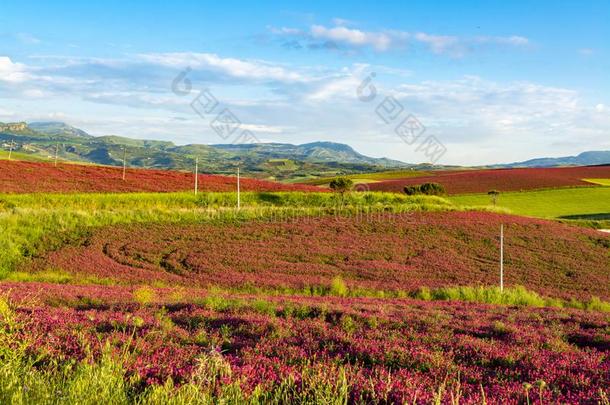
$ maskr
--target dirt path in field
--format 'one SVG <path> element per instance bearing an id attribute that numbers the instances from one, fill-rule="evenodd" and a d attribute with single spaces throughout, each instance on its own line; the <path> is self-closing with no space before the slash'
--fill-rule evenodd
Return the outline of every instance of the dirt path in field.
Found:
<path id="1" fill-rule="evenodd" d="M 610 229 L 601 229 L 598 231 L 606 233 L 610 233 Z"/>

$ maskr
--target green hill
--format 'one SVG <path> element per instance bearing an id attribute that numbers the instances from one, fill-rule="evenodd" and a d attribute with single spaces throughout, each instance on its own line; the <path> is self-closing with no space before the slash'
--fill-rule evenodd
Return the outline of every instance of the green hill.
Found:
<path id="1" fill-rule="evenodd" d="M 84 131 L 61 122 L 36 122 L 29 124 L 22 122 L 5 124 L 0 123 L 0 149 L 7 150 L 12 146 L 14 152 L 38 159 L 47 159 L 54 156 L 57 148 L 60 160 L 65 160 L 110 165 L 122 165 L 124 155 L 129 167 L 135 167 L 191 170 L 197 157 L 201 172 L 224 174 L 233 173 L 238 164 L 245 174 L 255 177 L 282 180 L 301 180 L 313 178 L 373 172 L 391 169 L 409 167 L 405 163 L 383 158 L 373 158 L 360 154 L 347 145 L 329 142 L 318 142 L 300 145 L 274 143 L 256 144 L 208 145 L 177 145 L 172 142 L 129 138 L 115 135 L 93 136 Z M 289 163 L 279 164 L 280 160 Z"/>

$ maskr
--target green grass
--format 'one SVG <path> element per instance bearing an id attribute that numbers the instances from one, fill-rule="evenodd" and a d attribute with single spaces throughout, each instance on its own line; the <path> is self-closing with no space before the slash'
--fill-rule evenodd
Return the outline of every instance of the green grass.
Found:
<path id="1" fill-rule="evenodd" d="M 36 254 L 83 238 L 93 228 L 107 225 L 154 222 L 180 223 L 223 222 L 234 222 L 251 219 L 276 220 L 299 216 L 310 216 L 336 214 L 347 215 L 371 212 L 396 212 L 454 210 L 459 208 L 444 199 L 436 197 L 415 196 L 411 197 L 392 193 L 349 193 L 344 196 L 328 193 L 251 193 L 242 193 L 242 210 L 236 211 L 236 193 L 203 193 L 196 196 L 192 193 L 92 194 L 63 195 L 59 194 L 13 195 L 0 195 L 0 278 L 4 278 L 15 269 L 17 264 Z"/>
<path id="2" fill-rule="evenodd" d="M 338 177 L 346 177 L 353 180 L 356 183 L 370 183 L 388 180 L 398 179 L 410 177 L 418 177 L 430 175 L 430 172 L 411 170 L 395 170 L 391 171 L 356 174 L 343 176 L 337 176 L 320 178 L 304 181 L 302 183 L 313 185 L 327 185 L 334 179 Z"/>
<path id="3" fill-rule="evenodd" d="M 314 285 L 305 287 L 301 289 L 281 288 L 266 289 L 246 286 L 232 289 L 213 287 L 203 303 L 218 311 L 220 306 L 225 310 L 230 307 L 238 308 L 247 304 L 242 300 L 228 299 L 229 295 L 240 294 L 246 294 L 264 297 L 275 296 L 309 296 L 318 297 L 327 296 L 361 298 L 399 299 L 412 298 L 427 301 L 455 301 L 499 305 L 537 307 L 569 308 L 610 313 L 610 302 L 604 301 L 598 297 L 592 296 L 587 302 L 573 299 L 567 300 L 542 296 L 535 292 L 518 285 L 506 288 L 502 291 L 497 286 L 464 286 L 442 287 L 433 289 L 422 287 L 414 291 L 369 289 L 357 287 L 352 289 L 346 285 L 340 277 L 333 279 L 330 285 Z M 208 299 L 217 304 L 210 304 Z"/>
<path id="4" fill-rule="evenodd" d="M 497 206 L 508 209 L 515 214 L 533 217 L 548 218 L 588 219 L 610 219 L 610 191 L 610 187 L 588 187 L 584 188 L 568 188 L 521 192 L 504 192 L 499 195 Z M 473 206 L 491 205 L 491 200 L 487 194 L 471 194 L 447 197 L 457 205 Z M 603 214 L 609 216 L 608 218 L 603 218 Z"/>
<path id="5" fill-rule="evenodd" d="M 51 159 L 38 155 L 19 152 L 13 151 L 11 154 L 11 160 L 18 160 L 38 162 L 50 162 Z M 0 160 L 4 160 L 8 159 L 9 151 L 5 150 L 0 150 Z"/>

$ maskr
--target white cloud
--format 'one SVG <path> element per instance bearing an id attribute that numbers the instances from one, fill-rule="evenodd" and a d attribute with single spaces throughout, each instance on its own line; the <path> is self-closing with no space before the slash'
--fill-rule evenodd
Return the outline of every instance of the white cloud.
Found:
<path id="1" fill-rule="evenodd" d="M 370 46 L 379 51 L 387 51 L 393 44 L 393 38 L 386 33 L 376 32 L 366 32 L 356 29 L 350 29 L 343 26 L 338 26 L 330 29 L 320 25 L 315 25 L 311 27 L 311 34 L 313 38 L 327 40 L 359 47 Z"/>
<path id="2" fill-rule="evenodd" d="M 43 117 L 58 110 L 65 111 L 69 119 L 89 122 L 83 128 L 98 134 L 111 133 L 199 143 L 219 141 L 207 122 L 192 112 L 189 104 L 196 93 L 183 97 L 171 93 L 171 81 L 186 66 L 192 66 L 193 87 L 196 92 L 202 83 L 244 123 L 243 127 L 278 142 L 304 142 L 318 140 L 341 141 L 359 146 L 371 144 L 361 152 L 387 156 L 407 161 L 419 161 L 423 159 L 394 134 L 393 127 L 382 122 L 375 113 L 375 107 L 386 95 L 393 95 L 404 107 L 404 112 L 413 114 L 449 148 L 446 163 L 478 163 L 519 160 L 541 154 L 570 154 L 581 150 L 609 148 L 610 119 L 606 99 L 588 103 L 577 91 L 527 82 L 495 82 L 471 76 L 449 81 L 417 81 L 406 72 L 388 67 L 357 64 L 336 69 L 286 65 L 264 61 L 223 57 L 214 54 L 171 53 L 128 56 L 122 59 L 37 59 L 36 66 L 23 64 L 6 57 L 0 57 L 0 102 L 0 115 L 8 120 L 30 120 L 32 116 Z M 363 103 L 357 99 L 356 90 L 365 76 L 373 70 L 378 73 L 374 83 L 379 95 L 375 102 Z M 451 52 L 451 42 L 425 36 L 428 42 L 436 41 L 438 51 Z M 175 120 L 176 115 L 186 120 Z"/>
<path id="3" fill-rule="evenodd" d="M 284 127 L 256 124 L 249 124 L 241 123 L 240 128 L 244 130 L 248 130 L 254 132 L 277 134 L 281 133 L 284 131 Z"/>
<path id="4" fill-rule="evenodd" d="M 422 43 L 427 44 L 434 53 L 440 54 L 445 53 L 450 50 L 454 48 L 459 42 L 458 38 L 453 36 L 432 35 L 420 32 L 420 33 L 415 34 L 414 38 L 418 41 Z"/>
<path id="5" fill-rule="evenodd" d="M 28 79 L 29 77 L 28 73 L 26 73 L 24 65 L 19 63 L 13 63 L 9 57 L 4 56 L 0 56 L 0 81 L 3 81 L 13 83 L 17 83 L 22 82 Z"/>
<path id="6" fill-rule="evenodd" d="M 328 27 L 321 25 L 312 25 L 308 31 L 295 28 L 269 28 L 271 33 L 277 35 L 296 38 L 308 42 L 310 48 L 334 49 L 339 48 L 370 48 L 378 52 L 385 52 L 394 50 L 403 49 L 410 43 L 423 45 L 432 52 L 436 54 L 443 54 L 455 57 L 461 57 L 476 46 L 485 44 L 489 45 L 519 47 L 529 45 L 529 39 L 522 36 L 514 35 L 505 37 L 501 36 L 460 37 L 452 35 L 442 35 L 423 32 L 410 32 L 394 30 L 366 31 L 346 26 L 354 24 L 346 20 L 340 19 L 333 19 L 335 27 Z M 302 48 L 302 46 L 296 46 L 292 40 L 290 48 Z M 318 41 L 324 41 L 321 45 Z"/>
<path id="7" fill-rule="evenodd" d="M 308 80 L 302 74 L 289 70 L 282 66 L 259 60 L 248 60 L 233 58 L 223 58 L 215 54 L 207 53 L 155 53 L 151 54 L 140 54 L 139 57 L 143 60 L 147 62 L 164 66 L 182 69 L 188 66 L 194 69 L 207 69 L 226 74 L 235 78 L 261 80 L 270 80 L 284 82 L 299 82 Z"/>
<path id="8" fill-rule="evenodd" d="M 356 29 L 351 29 L 341 26 L 333 28 L 328 28 L 318 25 L 311 26 L 311 33 L 314 38 L 324 39 L 356 46 L 365 46 L 369 45 L 379 51 L 384 51 L 388 49 L 393 41 L 391 39 L 387 34 L 381 33 L 364 32 Z"/>

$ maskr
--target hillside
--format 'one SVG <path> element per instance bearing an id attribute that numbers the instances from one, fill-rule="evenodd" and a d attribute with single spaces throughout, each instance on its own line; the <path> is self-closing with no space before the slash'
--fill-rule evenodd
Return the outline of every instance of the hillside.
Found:
<path id="1" fill-rule="evenodd" d="M 164 170 L 142 169 L 127 169 L 125 180 L 122 180 L 122 169 L 105 166 L 66 164 L 60 164 L 56 167 L 48 163 L 17 161 L 0 160 L 0 193 L 42 193 L 46 192 L 61 193 L 122 192 L 169 192 L 193 190 L 194 184 L 194 177 L 193 173 Z M 242 190 L 247 191 L 319 191 L 318 187 L 295 184 L 287 184 L 255 179 L 243 178 L 241 182 Z M 236 191 L 236 177 L 217 175 L 207 175 L 199 174 L 199 190 L 204 191 Z"/>
<path id="2" fill-rule="evenodd" d="M 76 246 L 69 246 L 44 256 L 33 265 L 35 269 L 60 268 L 70 273 L 112 279 L 131 284 L 154 280 L 171 284 L 205 288 L 211 285 L 241 289 L 244 285 L 265 288 L 295 288 L 329 285 L 334 277 L 341 276 L 350 288 L 362 288 L 370 290 L 399 290 L 413 292 L 422 287 L 435 288 L 453 286 L 495 285 L 497 281 L 498 250 L 497 241 L 500 224 L 505 225 L 506 285 L 522 285 L 547 297 L 588 299 L 592 296 L 610 300 L 610 283 L 608 247 L 610 239 L 599 232 L 541 220 L 479 212 L 438 212 L 426 213 L 390 214 L 384 217 L 337 219 L 331 216 L 312 221 L 306 219 L 281 222 L 263 222 L 253 221 L 238 225 L 139 225 L 111 227 L 99 230 Z"/>
<path id="3" fill-rule="evenodd" d="M 43 158 L 54 157 L 56 149 L 61 160 L 121 166 L 124 153 L 129 167 L 192 170 L 195 159 L 199 157 L 201 170 L 209 173 L 224 174 L 233 173 L 237 164 L 241 166 L 243 172 L 253 177 L 284 180 L 376 171 L 409 166 L 404 163 L 383 158 L 371 158 L 357 152 L 347 145 L 329 142 L 319 142 L 300 145 L 270 143 L 266 144 L 212 145 L 176 145 L 172 142 L 164 141 L 135 139 L 114 135 L 100 136 L 94 137 L 79 129 L 60 122 L 36 122 L 29 124 L 23 123 L 0 124 L 0 146 L 6 150 L 12 147 L 15 151 Z"/>
<path id="4" fill-rule="evenodd" d="M 592 187 L 596 185 L 584 179 L 603 179 L 610 178 L 610 166 L 589 166 L 585 167 L 543 168 L 522 168 L 500 169 L 472 170 L 441 171 L 435 172 L 427 176 L 413 177 L 371 183 L 366 185 L 371 191 L 384 191 L 403 192 L 405 186 L 411 186 L 430 182 L 440 183 L 449 194 L 484 193 L 494 189 L 502 192 L 511 191 L 533 190 L 560 187 Z"/>

